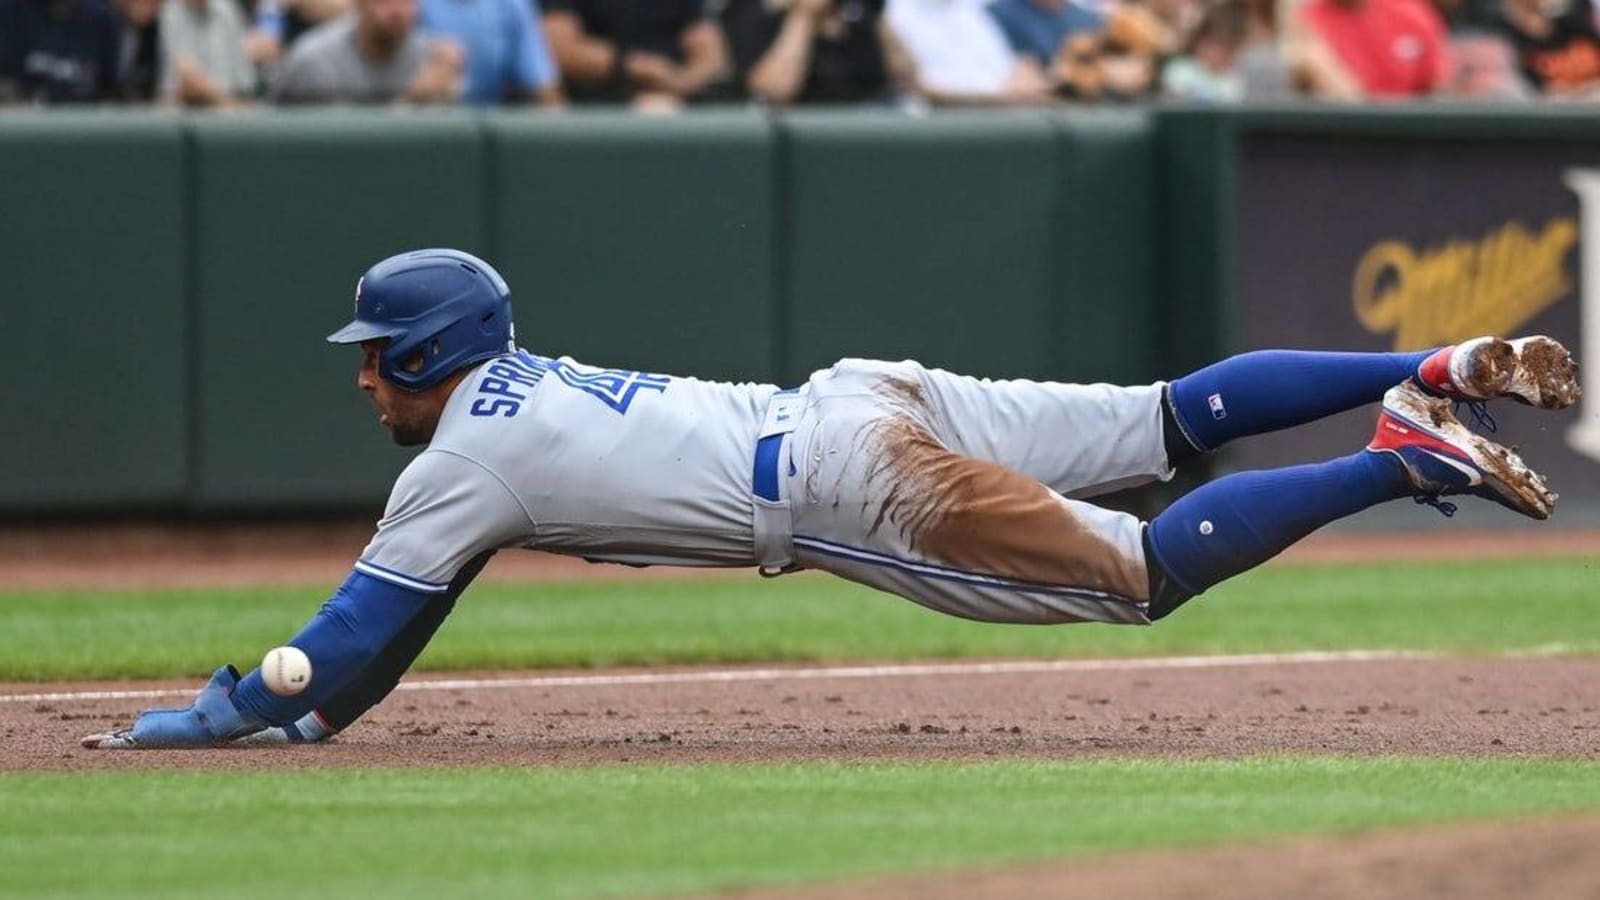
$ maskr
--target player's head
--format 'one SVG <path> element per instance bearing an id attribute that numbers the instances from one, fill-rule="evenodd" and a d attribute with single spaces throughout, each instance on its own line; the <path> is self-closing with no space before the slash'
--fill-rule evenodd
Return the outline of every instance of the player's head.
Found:
<path id="1" fill-rule="evenodd" d="M 357 283 L 354 321 L 326 338 L 333 344 L 361 344 L 365 355 L 357 386 L 370 393 L 383 421 L 399 444 L 418 444 L 430 441 L 446 399 L 463 369 L 515 349 L 509 288 L 499 274 L 483 260 L 458 250 L 432 249 L 398 254 L 371 267 Z"/>

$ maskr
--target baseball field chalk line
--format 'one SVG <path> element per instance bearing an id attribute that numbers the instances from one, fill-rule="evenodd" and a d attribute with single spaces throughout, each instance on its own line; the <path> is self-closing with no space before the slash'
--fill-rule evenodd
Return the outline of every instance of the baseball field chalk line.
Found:
<path id="1" fill-rule="evenodd" d="M 968 676 L 1237 667 L 1314 663 L 1437 659 L 1440 654 L 1396 651 L 1291 652 L 1287 653 L 1105 659 L 1039 660 L 806 667 L 644 672 L 613 674 L 559 675 L 493 679 L 435 679 L 405 680 L 395 690 L 408 692 L 548 688 L 573 688 L 610 686 L 888 678 L 934 676 Z M 23 703 L 192 697 L 196 688 L 89 691 L 0 695 L 0 703 Z"/>

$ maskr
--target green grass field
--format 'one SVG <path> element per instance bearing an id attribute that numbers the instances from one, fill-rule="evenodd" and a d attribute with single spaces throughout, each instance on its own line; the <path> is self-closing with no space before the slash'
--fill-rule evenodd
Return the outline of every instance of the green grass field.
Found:
<path id="1" fill-rule="evenodd" d="M 823 577 L 479 587 L 469 591 L 420 664 L 423 669 L 607 666 L 629 664 L 876 660 L 964 657 L 1074 657 L 1351 649 L 1407 649 L 1479 654 L 1551 649 L 1579 653 L 1600 652 L 1600 618 L 1575 612 L 1591 604 L 1600 560 L 1270 568 L 1226 584 L 1154 628 L 1001 626 L 958 621 L 838 580 Z M 325 588 L 103 593 L 67 592 L 0 594 L 0 680 L 202 676 L 224 661 L 252 664 L 264 649 L 287 640 L 326 598 Z"/>
<path id="2" fill-rule="evenodd" d="M 696 892 L 746 885 L 795 884 L 943 867 L 970 868 L 1046 859 L 1515 815 L 1600 809 L 1600 763 L 1517 760 L 1260 758 L 1226 761 L 1081 760 L 868 764 L 723 765 L 524 769 L 0 774 L 0 897 L 352 896 L 382 890 L 384 897 L 495 896 L 584 897 Z M 423 661 L 431 669 L 641 664 L 1194 654 L 1324 649 L 1408 649 L 1470 654 L 1600 651 L 1600 620 L 1583 612 L 1594 603 L 1595 562 L 1565 561 L 1275 568 L 1234 581 L 1154 628 L 992 626 L 954 620 L 824 577 L 477 588 L 468 594 Z M 221 661 L 247 663 L 297 629 L 325 598 L 324 589 L 0 594 L 0 680 L 203 675 Z"/>
<path id="3" fill-rule="evenodd" d="M 591 769 L 236 773 L 117 773 L 0 777 L 0 892 L 9 897 L 284 897 L 381 895 L 385 900 L 471 896 L 562 898 L 692 892 L 742 885 L 793 883 L 935 867 L 975 867 L 1124 850 L 1213 845 L 1240 840 L 1600 807 L 1600 765 L 1587 763 L 1313 758 L 1202 762 L 1028 762 L 780 766 L 608 767 Z"/>

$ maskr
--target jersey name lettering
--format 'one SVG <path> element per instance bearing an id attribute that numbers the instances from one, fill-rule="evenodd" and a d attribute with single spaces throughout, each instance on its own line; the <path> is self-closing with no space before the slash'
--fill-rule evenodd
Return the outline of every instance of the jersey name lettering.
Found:
<path id="1" fill-rule="evenodd" d="M 625 414 L 640 391 L 664 392 L 671 381 L 670 376 L 618 369 L 594 369 L 536 356 L 525 351 L 495 361 L 488 366 L 478 385 L 476 397 L 469 409 L 470 415 L 482 417 L 513 417 L 520 411 L 530 392 L 547 373 L 554 373 L 564 385 L 591 395 L 619 414 Z"/>
<path id="2" fill-rule="evenodd" d="M 487 367 L 478 387 L 479 396 L 468 409 L 471 415 L 483 417 L 496 416 L 512 417 L 519 412 L 529 390 L 537 385 L 550 364 L 546 361 L 523 352 L 494 362 Z"/>

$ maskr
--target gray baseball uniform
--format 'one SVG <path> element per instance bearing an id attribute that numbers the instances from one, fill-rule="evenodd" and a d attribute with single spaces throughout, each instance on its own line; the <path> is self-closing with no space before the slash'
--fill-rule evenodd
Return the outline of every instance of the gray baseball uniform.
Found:
<path id="1" fill-rule="evenodd" d="M 793 390 L 595 368 L 521 351 L 476 367 L 451 395 L 431 444 L 399 477 L 378 530 L 355 568 L 406 587 L 442 593 L 462 566 L 486 549 L 522 547 L 625 563 L 819 569 L 898 594 L 945 613 L 979 620 L 1041 623 L 1079 621 L 1143 622 L 1147 588 L 1139 520 L 1070 499 L 1170 475 L 1162 443 L 1159 388 L 979 380 L 907 363 L 845 360 Z"/>

